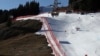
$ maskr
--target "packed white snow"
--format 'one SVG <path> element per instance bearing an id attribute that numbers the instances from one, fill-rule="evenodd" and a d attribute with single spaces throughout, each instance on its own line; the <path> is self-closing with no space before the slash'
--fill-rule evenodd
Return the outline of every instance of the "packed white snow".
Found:
<path id="1" fill-rule="evenodd" d="M 83 15 L 74 13 L 68 14 L 64 13 L 60 13 L 59 16 L 52 17 L 49 13 L 46 13 L 38 15 L 41 16 L 47 17 L 48 22 L 50 25 L 52 29 L 52 30 L 59 41 L 61 45 L 65 52 L 66 52 L 67 56 L 87 56 L 85 55 L 90 56 L 100 56 L 100 13 L 91 13 Z"/>

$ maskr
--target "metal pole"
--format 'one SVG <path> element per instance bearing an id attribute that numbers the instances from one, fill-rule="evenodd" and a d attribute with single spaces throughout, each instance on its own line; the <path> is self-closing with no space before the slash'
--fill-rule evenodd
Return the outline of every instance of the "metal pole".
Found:
<path id="1" fill-rule="evenodd" d="M 58 0 L 54 0 L 54 9 L 55 11 L 58 7 Z"/>

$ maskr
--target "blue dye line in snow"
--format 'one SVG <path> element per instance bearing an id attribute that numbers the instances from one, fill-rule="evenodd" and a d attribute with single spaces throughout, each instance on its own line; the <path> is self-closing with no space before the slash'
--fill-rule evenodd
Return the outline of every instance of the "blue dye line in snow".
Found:
<path id="1" fill-rule="evenodd" d="M 72 44 L 67 41 L 58 41 L 62 44 Z"/>

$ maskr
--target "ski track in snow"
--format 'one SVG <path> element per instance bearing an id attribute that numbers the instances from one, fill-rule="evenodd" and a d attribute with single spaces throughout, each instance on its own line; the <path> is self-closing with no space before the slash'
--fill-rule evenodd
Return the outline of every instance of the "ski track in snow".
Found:
<path id="1" fill-rule="evenodd" d="M 83 15 L 74 13 L 68 14 L 67 14 L 63 12 L 62 12 L 58 15 L 60 16 L 54 17 L 53 17 L 49 14 L 51 13 L 47 13 L 41 14 L 35 17 L 46 17 L 48 22 L 52 29 L 52 30 L 59 41 L 64 51 L 66 52 L 67 56 L 86 56 L 84 55 L 91 56 L 100 56 L 100 13 L 91 13 Z"/>

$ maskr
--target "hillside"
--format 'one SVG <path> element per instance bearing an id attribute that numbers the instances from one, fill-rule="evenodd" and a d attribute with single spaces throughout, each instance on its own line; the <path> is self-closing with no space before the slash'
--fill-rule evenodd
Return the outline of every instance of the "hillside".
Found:
<path id="1" fill-rule="evenodd" d="M 45 40 L 45 36 L 41 35 L 36 35 L 32 33 L 30 33 L 25 35 L 20 35 L 16 37 L 11 38 L 3 41 L 0 41 L 0 56 L 52 56 L 50 53 L 52 52 L 51 48 L 46 45 L 48 44 L 46 38 Z"/>
<path id="2" fill-rule="evenodd" d="M 42 22 L 41 22 L 38 20 L 24 20 L 26 21 L 21 20 L 19 21 L 13 21 L 11 25 L 12 26 L 7 26 L 7 22 L 5 23 L 0 24 L 0 56 L 53 56 L 51 55 L 52 51 L 50 47 L 48 47 L 48 44 L 46 39 L 44 35 L 38 35 L 34 33 L 40 30 L 42 26 Z"/>

